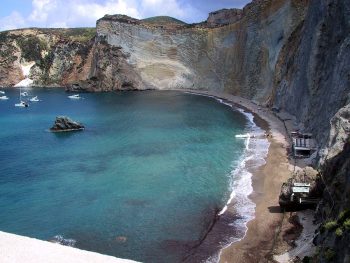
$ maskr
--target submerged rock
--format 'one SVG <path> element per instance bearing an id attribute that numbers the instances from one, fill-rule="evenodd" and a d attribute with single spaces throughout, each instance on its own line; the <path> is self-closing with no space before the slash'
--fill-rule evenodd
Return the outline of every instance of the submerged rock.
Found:
<path id="1" fill-rule="evenodd" d="M 50 131 L 55 132 L 77 131 L 84 130 L 85 127 L 81 123 L 73 121 L 73 120 L 68 117 L 64 116 L 57 116 L 54 124 L 50 129 Z"/>
<path id="2" fill-rule="evenodd" d="M 65 238 L 61 235 L 57 235 L 55 236 L 50 240 L 49 241 L 49 242 L 54 243 L 60 244 L 66 246 L 75 247 L 76 241 L 77 240 L 71 239 L 67 239 Z"/>

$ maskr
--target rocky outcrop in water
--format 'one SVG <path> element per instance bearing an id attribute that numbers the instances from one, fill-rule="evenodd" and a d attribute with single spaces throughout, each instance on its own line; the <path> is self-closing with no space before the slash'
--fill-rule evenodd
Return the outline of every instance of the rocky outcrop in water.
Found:
<path id="1" fill-rule="evenodd" d="M 68 117 L 64 116 L 57 116 L 54 125 L 50 129 L 50 131 L 55 132 L 63 132 L 76 131 L 80 131 L 85 129 L 84 125 L 75 121 L 74 121 Z"/>

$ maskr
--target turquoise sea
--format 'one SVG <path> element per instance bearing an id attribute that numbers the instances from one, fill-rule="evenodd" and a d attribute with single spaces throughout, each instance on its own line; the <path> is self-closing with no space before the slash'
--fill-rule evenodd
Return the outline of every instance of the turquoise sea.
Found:
<path id="1" fill-rule="evenodd" d="M 235 134 L 242 134 L 252 129 L 252 124 L 244 114 L 211 98 L 170 91 L 163 92 L 155 91 L 82 94 L 82 100 L 69 100 L 63 89 L 38 89 L 27 90 L 29 94 L 36 95 L 43 101 L 30 104 L 29 108 L 18 108 L 13 105 L 18 102 L 19 89 L 5 90 L 9 100 L 0 102 L 0 230 L 46 240 L 59 239 L 58 234 L 76 247 L 124 258 L 147 262 L 196 262 L 217 252 L 200 248 L 218 219 L 217 214 L 223 209 L 233 190 L 238 169 L 246 153 L 245 140 L 235 138 Z M 69 133 L 52 133 L 48 131 L 58 115 L 66 115 L 86 125 L 86 131 Z M 235 215 L 221 223 L 227 226 L 244 217 Z M 222 233 L 231 233 L 222 229 L 215 234 L 215 242 L 224 240 Z"/>

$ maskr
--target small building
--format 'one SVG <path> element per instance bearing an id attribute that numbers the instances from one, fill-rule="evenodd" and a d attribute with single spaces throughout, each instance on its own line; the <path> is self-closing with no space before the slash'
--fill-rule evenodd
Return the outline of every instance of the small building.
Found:
<path id="1" fill-rule="evenodd" d="M 312 134 L 308 133 L 292 132 L 291 133 L 292 141 L 293 153 L 295 157 L 303 157 L 301 158 L 309 157 L 315 149 L 315 141 L 312 137 Z"/>
<path id="2" fill-rule="evenodd" d="M 310 196 L 310 191 L 311 185 L 310 183 L 296 182 L 292 183 L 292 181 L 287 182 L 289 183 L 284 183 L 281 188 L 281 192 L 279 198 L 279 202 L 280 206 L 284 208 L 289 207 L 302 208 L 300 207 L 307 206 L 312 206 L 316 205 L 319 201 L 319 198 L 318 198 L 314 196 Z"/>

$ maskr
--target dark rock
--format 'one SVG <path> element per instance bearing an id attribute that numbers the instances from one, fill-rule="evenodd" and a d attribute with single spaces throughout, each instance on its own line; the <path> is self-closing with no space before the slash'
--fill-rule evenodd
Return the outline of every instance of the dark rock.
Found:
<path id="1" fill-rule="evenodd" d="M 76 122 L 72 120 L 68 117 L 64 116 L 57 116 L 54 125 L 50 129 L 50 131 L 54 132 L 58 132 L 77 131 L 84 130 L 85 127 L 80 123 Z"/>
<path id="2" fill-rule="evenodd" d="M 87 92 L 88 90 L 88 88 L 84 85 L 80 83 L 73 83 L 75 84 L 68 85 L 65 90 L 68 92 L 72 92 L 76 93 Z"/>
<path id="3" fill-rule="evenodd" d="M 146 89 L 142 84 L 141 77 L 136 72 L 132 66 L 127 61 L 127 56 L 121 52 L 119 47 L 110 46 L 107 42 L 102 41 L 96 43 L 94 49 L 94 53 L 92 57 L 92 66 L 89 78 L 66 85 L 66 91 L 77 93 L 78 92 L 103 92 L 117 90 L 127 90 Z"/>
<path id="4" fill-rule="evenodd" d="M 242 18 L 243 14 L 243 10 L 234 8 L 232 9 L 223 9 L 213 12 L 209 13 L 209 16 L 207 20 L 207 24 L 211 27 L 215 27 L 217 26 L 230 24 L 234 23 L 238 21 Z"/>
<path id="5" fill-rule="evenodd" d="M 55 243 L 66 246 L 74 247 L 76 243 L 76 240 L 72 239 L 67 239 L 65 238 L 61 235 L 58 235 L 54 236 L 51 240 L 50 238 L 49 242 L 54 243 Z"/>

